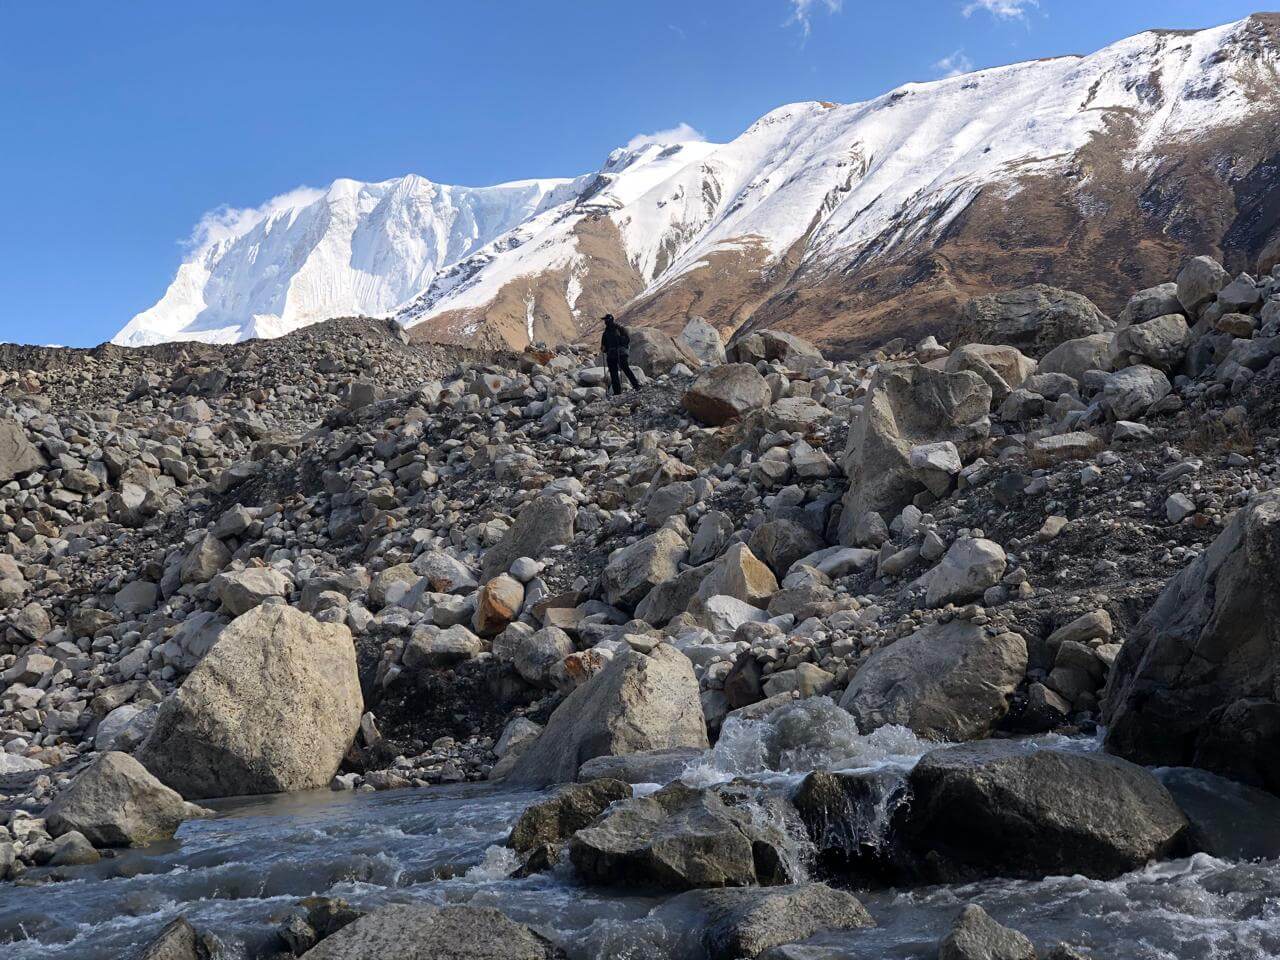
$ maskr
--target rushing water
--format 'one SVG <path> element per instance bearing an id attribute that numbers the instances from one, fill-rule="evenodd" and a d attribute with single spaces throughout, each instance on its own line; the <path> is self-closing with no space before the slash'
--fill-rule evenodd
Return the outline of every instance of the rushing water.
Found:
<path id="1" fill-rule="evenodd" d="M 525 880 L 505 879 L 515 861 L 500 845 L 516 816 L 537 795 L 476 785 L 370 794 L 319 793 L 223 803 L 214 818 L 184 824 L 175 842 L 127 852 L 96 865 L 67 871 L 62 883 L 0 887 L 0 956 L 7 960 L 95 960 L 130 956 L 178 913 L 217 935 L 234 956 L 250 956 L 265 944 L 297 898 L 314 894 L 336 895 L 366 908 L 393 901 L 488 904 L 553 936 L 577 960 L 682 960 L 679 933 L 645 917 L 663 898 L 580 886 L 567 867 Z M 1221 833 L 1242 838 L 1236 856 L 1262 859 L 1224 860 L 1202 855 L 1149 867 L 1109 882 L 1067 877 L 860 894 L 879 926 L 874 929 L 824 935 L 784 951 L 788 960 L 929 960 L 962 905 L 974 901 L 1045 948 L 1062 940 L 1090 949 L 1098 960 L 1269 960 L 1280 955 L 1280 805 L 1196 771 L 1160 771 L 1179 795 L 1216 812 Z M 693 782 L 714 782 L 747 773 L 779 786 L 814 766 L 867 769 L 908 768 L 926 747 L 902 730 L 862 738 L 837 729 L 820 755 L 793 751 L 794 733 L 784 721 L 729 733 L 718 749 L 685 773 Z M 1067 745 L 1091 750 L 1092 740 Z"/>

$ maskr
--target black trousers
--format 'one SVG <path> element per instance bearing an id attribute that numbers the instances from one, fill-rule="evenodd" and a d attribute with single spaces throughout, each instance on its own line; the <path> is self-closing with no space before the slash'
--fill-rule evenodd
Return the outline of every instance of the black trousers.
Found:
<path id="1" fill-rule="evenodd" d="M 620 380 L 620 371 L 625 373 L 633 388 L 638 390 L 641 386 L 629 365 L 627 354 L 611 354 L 606 357 L 613 395 L 620 395 L 622 391 Z"/>

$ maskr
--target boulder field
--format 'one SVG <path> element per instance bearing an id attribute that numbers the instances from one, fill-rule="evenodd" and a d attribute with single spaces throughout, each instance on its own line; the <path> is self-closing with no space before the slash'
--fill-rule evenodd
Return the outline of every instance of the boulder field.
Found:
<path id="1" fill-rule="evenodd" d="M 1280 620 L 1280 274 L 1231 276 L 1210 258 L 1195 258 L 1170 282 L 1136 293 L 1114 320 L 1079 295 L 1042 286 L 993 294 L 968 306 L 953 343 L 895 341 L 837 362 L 794 335 L 755 329 L 724 344 L 717 325 L 694 317 L 682 333 L 633 331 L 641 388 L 610 399 L 597 356 L 574 345 L 503 355 L 413 343 L 381 321 L 331 321 L 271 342 L 83 351 L 0 348 L 0 881 L 55 876 L 123 847 L 176 837 L 204 799 L 318 789 L 365 792 L 489 780 L 509 788 L 552 788 L 515 823 L 508 842 L 522 876 L 555 866 L 588 885 L 663 891 L 653 922 L 695 924 L 687 942 L 699 957 L 766 956 L 826 928 L 855 937 L 872 919 L 843 885 L 963 883 L 1069 874 L 1104 879 L 1217 844 L 1186 791 L 1171 792 L 1146 767 L 1192 765 L 1279 795 L 1276 625 Z M 449 942 L 473 942 L 475 957 L 558 957 L 555 938 L 486 907 L 389 905 L 367 914 L 330 904 L 300 904 L 280 934 L 293 956 L 446 956 Z M 971 905 L 939 946 L 941 957 L 1032 956 L 1023 937 Z M 172 923 L 150 955 L 204 956 L 212 949 L 199 931 Z M 694 775 L 720 763 L 738 779 Z M 1081 746 L 1105 725 L 1103 749 Z"/>

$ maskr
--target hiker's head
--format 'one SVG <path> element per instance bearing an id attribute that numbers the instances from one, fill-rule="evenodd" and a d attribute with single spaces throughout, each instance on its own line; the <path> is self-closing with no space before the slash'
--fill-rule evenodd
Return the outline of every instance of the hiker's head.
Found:
<path id="1" fill-rule="evenodd" d="M 602 319 L 606 325 L 612 325 L 616 322 L 614 316 L 611 314 L 606 314 Z"/>

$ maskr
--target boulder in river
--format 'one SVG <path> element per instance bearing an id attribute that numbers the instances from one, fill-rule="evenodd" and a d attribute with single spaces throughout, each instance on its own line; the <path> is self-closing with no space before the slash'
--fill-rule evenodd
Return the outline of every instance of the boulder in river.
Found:
<path id="1" fill-rule="evenodd" d="M 1188 822 L 1168 791 L 1148 770 L 1117 758 L 1031 747 L 1011 741 L 985 741 L 942 748 L 925 755 L 907 777 L 913 801 L 894 820 L 895 842 L 909 877 L 922 882 L 963 882 L 994 876 L 1036 879 L 1065 873 L 1107 880 L 1154 860 L 1175 856 L 1184 850 Z"/>
<path id="2" fill-rule="evenodd" d="M 508 845 L 518 853 L 526 853 L 543 844 L 557 844 L 565 840 L 575 832 L 586 827 L 614 802 L 632 798 L 631 786 L 618 780 L 598 779 L 590 781 L 562 786 L 550 797 L 526 808 L 514 825 L 508 838 Z"/>
<path id="3" fill-rule="evenodd" d="M 179 794 L 159 781 L 131 756 L 117 752 L 107 752 L 80 774 L 46 809 L 44 815 L 51 835 L 57 837 L 75 830 L 97 847 L 137 846 L 171 838 L 182 821 L 206 815 L 208 811 L 185 801 Z"/>
<path id="4" fill-rule="evenodd" d="M 156 938 L 148 944 L 138 956 L 138 960 L 216 960 L 222 955 L 217 942 L 211 937 L 196 930 L 184 916 L 179 916 L 164 927 Z"/>
<path id="5" fill-rule="evenodd" d="M 708 743 L 697 678 L 689 659 L 672 645 L 659 643 L 648 655 L 629 649 L 618 654 L 603 670 L 576 689 L 556 708 L 538 739 L 521 754 L 508 778 L 511 782 L 539 786 L 573 781 L 583 763 L 595 757 L 681 747 L 707 749 Z"/>
<path id="6" fill-rule="evenodd" d="M 138 759 L 159 779 L 189 798 L 200 798 L 294 791 L 327 786 L 358 730 L 363 704 L 351 635 L 345 626 L 321 622 L 284 604 L 257 607 L 233 621 L 175 694 L 162 703 L 152 734 L 137 752 Z"/>
<path id="7" fill-rule="evenodd" d="M 1036 960 L 1037 954 L 1034 946 L 1028 938 L 1019 932 L 1002 926 L 993 919 L 977 904 L 969 904 L 962 910 L 952 929 L 939 945 L 938 960 Z"/>
<path id="8" fill-rule="evenodd" d="M 1268 492 L 1237 511 L 1221 534 L 1196 560 L 1171 579 L 1122 648 L 1111 670 L 1103 705 L 1107 750 L 1145 765 L 1200 767 L 1280 793 L 1280 492 Z"/>
<path id="9" fill-rule="evenodd" d="M 426 904 L 395 904 L 377 910 L 347 925 L 304 954 L 306 960 L 457 960 L 553 960 L 564 956 L 548 940 L 524 925 L 514 922 L 498 911 L 489 907 L 455 906 L 440 908 Z"/>
<path id="10" fill-rule="evenodd" d="M 743 804 L 730 805 L 714 790 L 694 788 L 675 782 L 648 796 L 619 803 L 594 825 L 577 832 L 570 840 L 570 857 L 575 868 L 587 882 L 600 885 L 632 885 L 682 890 L 698 888 L 777 884 L 788 880 L 784 854 L 787 839 L 781 830 Z"/>
<path id="11" fill-rule="evenodd" d="M 875 922 L 854 894 L 819 883 L 805 883 L 764 889 L 740 888 L 689 891 L 670 899 L 648 915 L 668 929 L 691 927 L 706 960 L 739 960 L 756 957 L 773 947 L 806 939 L 822 931 L 859 929 L 874 926 Z"/>

